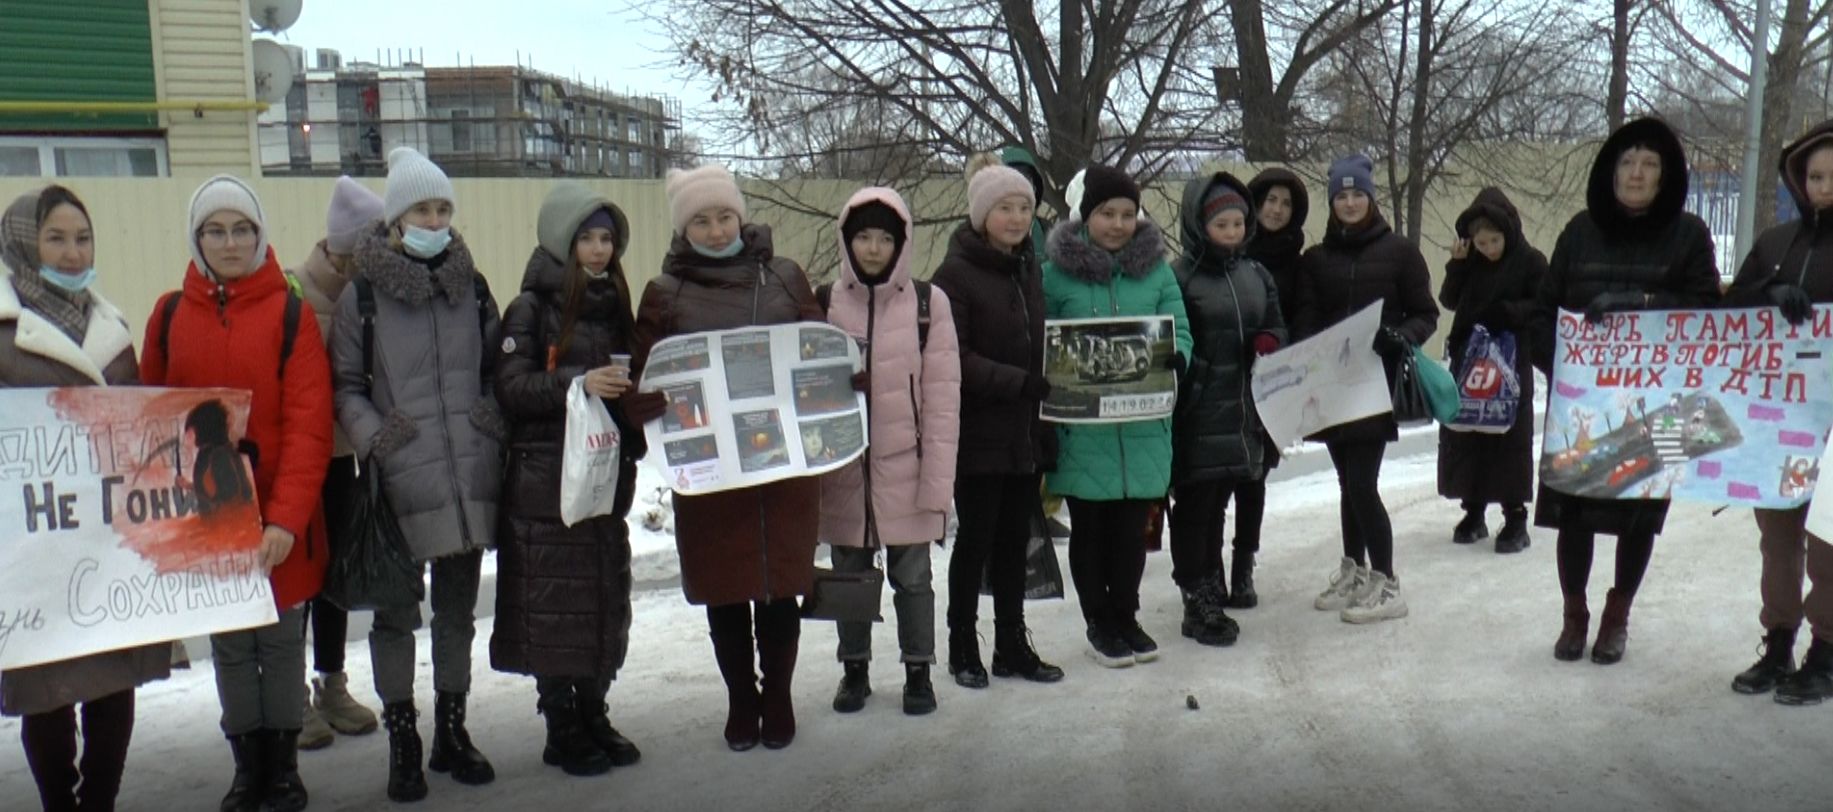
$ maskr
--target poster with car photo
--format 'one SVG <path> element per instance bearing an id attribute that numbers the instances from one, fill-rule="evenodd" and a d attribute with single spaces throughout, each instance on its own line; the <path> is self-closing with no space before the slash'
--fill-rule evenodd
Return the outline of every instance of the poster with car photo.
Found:
<path id="1" fill-rule="evenodd" d="M 1169 368 L 1169 360 L 1175 353 L 1175 324 L 1171 315 L 1128 318 L 1047 320 L 1045 340 L 1045 375 L 1051 386 L 1051 394 L 1039 407 L 1043 420 L 1067 423 L 1118 423 L 1169 417 L 1174 412 L 1177 390 L 1176 374 Z"/>

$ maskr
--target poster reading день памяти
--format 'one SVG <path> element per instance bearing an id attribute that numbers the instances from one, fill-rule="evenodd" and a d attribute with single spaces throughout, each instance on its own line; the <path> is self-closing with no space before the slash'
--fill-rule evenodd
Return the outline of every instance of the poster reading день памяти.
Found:
<path id="1" fill-rule="evenodd" d="M 257 565 L 262 525 L 252 475 L 237 447 L 246 425 L 250 393 L 233 389 L 88 388 L 0 390 L 0 668 L 16 668 L 133 646 L 269 624 L 277 618 L 266 571 Z"/>
<path id="2" fill-rule="evenodd" d="M 1833 350 L 1833 310 L 1818 309 L 1810 323 L 1791 327 L 1775 308 L 1729 310 L 1652 311 L 1609 314 L 1594 325 L 1573 312 L 1561 311 L 1540 466 L 1541 482 L 1561 493 L 1608 499 L 1669 498 L 1719 505 L 1783 508 L 1801 505 L 1811 497 L 1833 412 L 1833 387 L 1828 354 Z"/>
<path id="3" fill-rule="evenodd" d="M 846 333 L 828 324 L 807 322 L 676 336 L 657 343 L 651 352 L 638 390 L 661 392 L 668 400 L 662 417 L 645 426 L 651 460 L 678 494 L 703 494 L 823 473 L 848 463 L 863 452 L 867 439 L 863 394 L 854 391 L 851 380 L 861 361 L 858 346 Z"/>

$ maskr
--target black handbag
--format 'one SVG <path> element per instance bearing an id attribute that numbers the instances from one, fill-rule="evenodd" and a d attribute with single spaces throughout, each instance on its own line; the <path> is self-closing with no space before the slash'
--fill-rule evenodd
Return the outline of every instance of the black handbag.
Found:
<path id="1" fill-rule="evenodd" d="M 332 556 L 322 593 L 324 597 L 346 610 L 386 609 L 417 605 L 426 597 L 422 568 L 412 557 L 396 516 L 382 486 L 382 473 L 372 460 L 366 460 L 354 484 L 356 491 L 347 521 L 341 526 L 332 528 Z"/>
<path id="2" fill-rule="evenodd" d="M 1413 426 L 1431 423 L 1435 417 L 1422 380 L 1415 353 L 1407 351 L 1397 363 L 1391 396 L 1394 421 L 1401 426 Z"/>
<path id="3" fill-rule="evenodd" d="M 875 568 L 860 572 L 838 572 L 824 567 L 815 567 L 813 586 L 801 604 L 802 618 L 843 622 L 883 622 L 880 611 L 882 588 L 885 576 L 881 570 Z"/>

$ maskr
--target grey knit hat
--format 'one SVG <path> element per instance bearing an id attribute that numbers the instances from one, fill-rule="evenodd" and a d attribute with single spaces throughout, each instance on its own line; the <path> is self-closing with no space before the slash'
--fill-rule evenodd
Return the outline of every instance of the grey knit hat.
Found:
<path id="1" fill-rule="evenodd" d="M 383 211 L 383 199 L 360 183 L 347 176 L 341 176 L 337 180 L 327 214 L 327 226 L 326 249 L 328 253 L 345 255 L 353 253 L 364 226 L 381 218 Z"/>
<path id="2" fill-rule="evenodd" d="M 443 200 L 455 204 L 455 194 L 449 178 L 436 164 L 411 147 L 398 147 L 389 153 L 388 160 L 389 168 L 385 189 L 382 218 L 385 223 L 393 224 L 408 210 L 422 201 Z"/>
<path id="3" fill-rule="evenodd" d="M 189 206 L 189 229 L 187 240 L 197 269 L 213 277 L 213 271 L 208 267 L 198 241 L 198 233 L 209 216 L 221 211 L 231 211 L 241 215 L 254 223 L 258 230 L 253 259 L 257 265 L 265 261 L 268 247 L 267 227 L 261 205 L 254 191 L 243 181 L 231 175 L 215 175 L 204 182 L 194 193 Z"/>
<path id="4" fill-rule="evenodd" d="M 606 197 L 583 183 L 575 181 L 563 181 L 555 184 L 543 201 L 537 219 L 537 236 L 540 247 L 562 264 L 569 258 L 577 232 L 581 224 L 595 212 L 602 209 L 609 212 L 615 224 L 612 229 L 617 256 L 622 257 L 628 244 L 630 228 L 625 214 Z"/>

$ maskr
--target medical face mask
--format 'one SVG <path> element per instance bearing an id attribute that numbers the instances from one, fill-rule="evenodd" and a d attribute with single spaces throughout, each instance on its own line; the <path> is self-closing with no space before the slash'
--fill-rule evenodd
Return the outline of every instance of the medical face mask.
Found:
<path id="1" fill-rule="evenodd" d="M 450 227 L 433 230 L 407 225 L 403 230 L 401 241 L 405 250 L 412 255 L 424 259 L 429 259 L 439 254 L 447 248 L 451 241 Z"/>
<path id="2" fill-rule="evenodd" d="M 95 268 L 91 267 L 79 273 L 72 274 L 47 266 L 41 266 L 40 271 L 41 276 L 48 282 L 66 291 L 73 293 L 81 292 L 87 289 L 93 282 L 97 273 Z"/>

